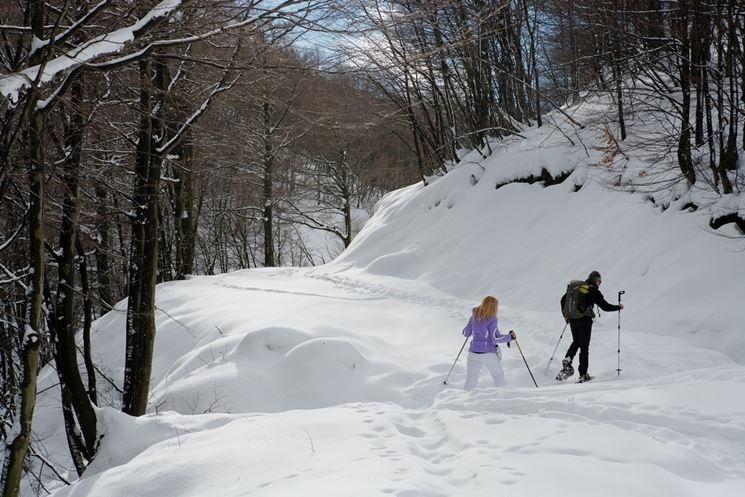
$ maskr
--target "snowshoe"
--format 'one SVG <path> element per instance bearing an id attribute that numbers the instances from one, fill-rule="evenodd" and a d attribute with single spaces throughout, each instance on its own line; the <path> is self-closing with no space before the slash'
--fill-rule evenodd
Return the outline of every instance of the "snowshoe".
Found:
<path id="1" fill-rule="evenodd" d="M 582 383 L 590 381 L 594 378 L 588 374 L 582 374 L 584 375 L 580 375 L 577 381 L 578 383 Z"/>
<path id="2" fill-rule="evenodd" d="M 562 368 L 556 377 L 556 381 L 561 382 L 565 381 L 568 378 L 574 374 L 574 369 L 572 365 L 572 360 L 566 356 L 562 361 Z"/>

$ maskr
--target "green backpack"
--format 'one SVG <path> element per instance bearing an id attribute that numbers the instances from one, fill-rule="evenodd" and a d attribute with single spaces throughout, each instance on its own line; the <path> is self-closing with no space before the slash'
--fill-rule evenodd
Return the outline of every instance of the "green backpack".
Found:
<path id="1" fill-rule="evenodd" d="M 572 319 L 578 319 L 584 317 L 594 317 L 594 313 L 591 306 L 588 301 L 590 286 L 586 281 L 577 280 L 573 280 L 567 285 L 566 296 L 562 310 L 565 318 Z"/>

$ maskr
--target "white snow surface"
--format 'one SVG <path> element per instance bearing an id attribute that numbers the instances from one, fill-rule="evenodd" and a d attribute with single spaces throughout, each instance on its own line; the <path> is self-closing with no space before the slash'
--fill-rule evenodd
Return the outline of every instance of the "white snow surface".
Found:
<path id="1" fill-rule="evenodd" d="M 250 270 L 159 285 L 157 331 L 149 415 L 134 419 L 108 407 L 100 410 L 101 451 L 80 481 L 56 491 L 55 497 L 338 496 L 629 496 L 735 497 L 745 493 L 745 315 L 745 268 L 742 242 L 710 231 L 706 211 L 659 210 L 641 197 L 608 190 L 599 169 L 590 125 L 580 135 L 588 145 L 572 147 L 552 128 L 524 130 L 527 140 L 509 140 L 485 162 L 472 155 L 427 188 L 417 185 L 389 194 L 349 249 L 334 262 L 324 267 Z M 548 370 L 544 374 L 563 327 L 558 301 L 569 279 L 583 278 L 594 268 L 603 274 L 602 290 L 610 302 L 625 288 L 618 375 L 618 313 L 602 313 L 594 325 L 590 361 L 593 382 L 556 384 L 553 379 L 570 339 L 568 329 Z M 471 309 L 486 292 L 500 298 L 499 321 L 503 332 L 513 329 L 540 388 L 535 388 L 516 346 L 502 349 L 507 388 L 493 388 L 483 372 L 479 389 L 464 392 L 465 356 L 461 356 L 447 385 L 442 384 L 464 340 L 460 334 Z M 116 383 L 121 384 L 124 351 L 125 301 L 94 324 L 95 358 Z M 51 388 L 40 397 L 34 428 L 56 462 L 66 460 L 58 394 Z M 495 185 L 518 176 L 568 170 L 580 166 L 566 183 L 555 186 L 513 184 L 496 189 Z M 55 373 L 44 370 L 40 389 L 55 384 Z"/>

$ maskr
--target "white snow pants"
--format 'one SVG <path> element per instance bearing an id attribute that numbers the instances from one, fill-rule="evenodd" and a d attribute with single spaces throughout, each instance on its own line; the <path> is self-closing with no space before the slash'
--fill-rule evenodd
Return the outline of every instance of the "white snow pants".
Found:
<path id="1" fill-rule="evenodd" d="M 479 375 L 482 365 L 486 366 L 493 379 L 495 386 L 503 386 L 506 384 L 503 370 L 501 362 L 496 353 L 486 353 L 480 354 L 469 352 L 467 359 L 467 375 L 464 387 L 467 390 L 471 390 L 477 386 Z"/>

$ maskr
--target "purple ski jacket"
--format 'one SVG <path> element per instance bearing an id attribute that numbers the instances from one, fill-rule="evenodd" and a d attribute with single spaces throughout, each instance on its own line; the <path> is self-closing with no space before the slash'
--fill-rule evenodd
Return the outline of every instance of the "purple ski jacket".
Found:
<path id="1" fill-rule="evenodd" d="M 476 353 L 494 353 L 498 343 L 509 343 L 512 339 L 509 334 L 504 335 L 499 332 L 496 315 L 486 319 L 479 319 L 472 315 L 469 320 L 463 331 L 463 337 L 473 337 L 468 351 Z"/>

